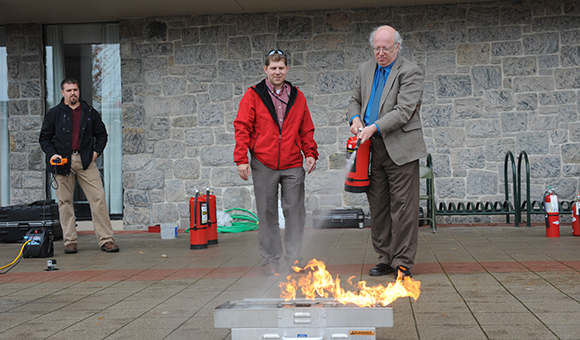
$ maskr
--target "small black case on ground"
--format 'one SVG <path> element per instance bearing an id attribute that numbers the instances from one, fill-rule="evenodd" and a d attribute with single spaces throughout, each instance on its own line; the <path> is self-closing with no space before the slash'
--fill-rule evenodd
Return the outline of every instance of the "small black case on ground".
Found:
<path id="1" fill-rule="evenodd" d="M 0 242 L 21 242 L 26 234 L 31 228 L 42 227 L 46 227 L 52 229 L 52 233 L 55 240 L 62 239 L 62 230 L 59 219 L 58 203 L 53 200 L 37 201 L 30 204 L 23 204 L 4 207 L 0 207 Z"/>
<path id="2" fill-rule="evenodd" d="M 30 229 L 24 237 L 24 241 L 31 240 L 26 246 L 22 257 L 29 258 L 42 258 L 49 257 L 54 255 L 54 248 L 52 230 L 49 228 L 42 227 L 40 228 L 34 228 Z"/>
<path id="3" fill-rule="evenodd" d="M 338 208 L 330 210 L 314 210 L 312 214 L 313 218 L 313 225 L 315 229 L 338 228 L 364 228 L 364 222 L 365 216 L 363 210 L 359 208 Z"/>

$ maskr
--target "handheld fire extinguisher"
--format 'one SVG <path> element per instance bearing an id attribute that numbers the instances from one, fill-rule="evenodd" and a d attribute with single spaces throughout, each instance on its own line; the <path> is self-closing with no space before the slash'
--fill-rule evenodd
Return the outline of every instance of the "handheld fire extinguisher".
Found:
<path id="1" fill-rule="evenodd" d="M 558 202 L 558 198 L 554 190 L 548 185 L 548 191 L 544 195 L 544 204 L 546 224 L 546 237 L 560 237 L 559 207 Z"/>
<path id="2" fill-rule="evenodd" d="M 580 192 L 579 192 L 573 205 L 572 206 L 572 225 L 573 235 L 576 236 L 580 236 Z"/>
<path id="3" fill-rule="evenodd" d="M 355 193 L 359 193 L 366 192 L 370 186 L 369 165 L 370 157 L 371 141 L 369 140 L 361 144 L 361 140 L 356 136 L 352 136 L 347 141 L 347 152 L 350 156 L 347 160 L 347 167 L 346 169 L 347 173 L 345 181 L 345 191 Z M 361 128 L 359 132 L 363 129 Z"/>

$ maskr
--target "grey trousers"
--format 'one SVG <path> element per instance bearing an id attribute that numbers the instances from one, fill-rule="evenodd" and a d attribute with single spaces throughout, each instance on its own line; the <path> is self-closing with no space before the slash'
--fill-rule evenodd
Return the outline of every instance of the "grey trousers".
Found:
<path id="1" fill-rule="evenodd" d="M 92 216 L 93 225 L 98 243 L 100 246 L 109 241 L 113 241 L 113 230 L 108 211 L 106 201 L 105 194 L 100 174 L 95 162 L 92 162 L 86 170 L 84 171 L 79 153 L 71 155 L 71 172 L 68 176 L 60 175 L 56 175 L 56 181 L 58 185 L 56 192 L 58 198 L 60 221 L 62 226 L 65 246 L 71 243 L 78 243 L 78 238 L 76 228 L 76 220 L 74 212 L 73 199 L 73 195 L 76 181 L 77 179 L 89 202 Z"/>
<path id="2" fill-rule="evenodd" d="M 263 265 L 272 262 L 279 262 L 283 255 L 283 251 L 278 218 L 278 188 L 281 184 L 281 204 L 285 218 L 284 243 L 286 252 L 284 258 L 287 264 L 291 265 L 301 260 L 300 255 L 302 249 L 303 235 L 305 220 L 304 188 L 305 172 L 303 167 L 281 170 L 274 170 L 267 167 L 257 160 L 252 158 L 251 165 L 259 226 L 259 247 L 263 260 Z"/>
<path id="3" fill-rule="evenodd" d="M 419 167 L 419 161 L 417 160 L 400 166 L 394 163 L 388 154 L 382 138 L 372 138 L 372 149 L 370 185 L 367 195 L 371 214 L 371 232 L 374 249 L 379 255 L 379 263 L 384 263 L 395 268 L 400 265 L 410 268 L 413 266 L 417 249 L 418 235 L 419 201 L 420 190 Z"/>

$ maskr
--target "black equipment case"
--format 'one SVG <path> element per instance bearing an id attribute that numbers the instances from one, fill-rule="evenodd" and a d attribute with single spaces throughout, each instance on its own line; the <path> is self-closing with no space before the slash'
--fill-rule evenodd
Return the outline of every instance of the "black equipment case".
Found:
<path id="1" fill-rule="evenodd" d="M 364 222 L 365 216 L 363 210 L 359 208 L 338 208 L 330 210 L 314 210 L 312 214 L 313 218 L 313 225 L 315 229 L 334 228 L 364 228 Z"/>
<path id="2" fill-rule="evenodd" d="M 39 228 L 32 228 L 28 231 L 24 237 L 25 241 L 30 241 L 26 246 L 25 253 L 24 251 L 23 257 L 28 258 L 32 257 L 39 258 L 43 258 L 55 255 L 54 254 L 54 248 L 52 230 L 51 228 L 41 227 Z"/>
<path id="3" fill-rule="evenodd" d="M 58 204 L 52 199 L 47 201 L 37 201 L 33 203 L 4 207 L 0 207 L 0 242 L 21 242 L 29 230 L 33 228 L 45 227 L 51 230 L 54 240 L 62 239 L 62 230 L 59 218 Z"/>

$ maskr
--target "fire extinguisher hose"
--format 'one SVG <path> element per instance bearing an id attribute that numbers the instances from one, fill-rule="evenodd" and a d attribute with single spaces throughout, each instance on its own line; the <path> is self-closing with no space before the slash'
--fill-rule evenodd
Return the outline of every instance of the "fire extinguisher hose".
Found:
<path id="1" fill-rule="evenodd" d="M 197 210 L 197 201 L 198 193 L 196 192 L 194 200 L 194 214 L 193 219 L 194 223 L 197 223 L 197 216 L 196 218 Z M 185 229 L 184 233 L 189 233 L 189 232 L 191 228 L 191 213 L 190 215 L 190 228 Z M 195 228 L 194 230 L 196 230 Z"/>
<path id="2" fill-rule="evenodd" d="M 230 214 L 233 220 L 231 223 L 231 226 L 222 226 L 218 225 L 217 228 L 218 233 L 237 233 L 247 231 L 257 230 L 259 222 L 257 216 L 252 212 L 248 210 L 240 208 L 234 208 L 223 211 L 227 213 L 233 211 L 240 211 L 245 213 L 236 213 Z"/>

